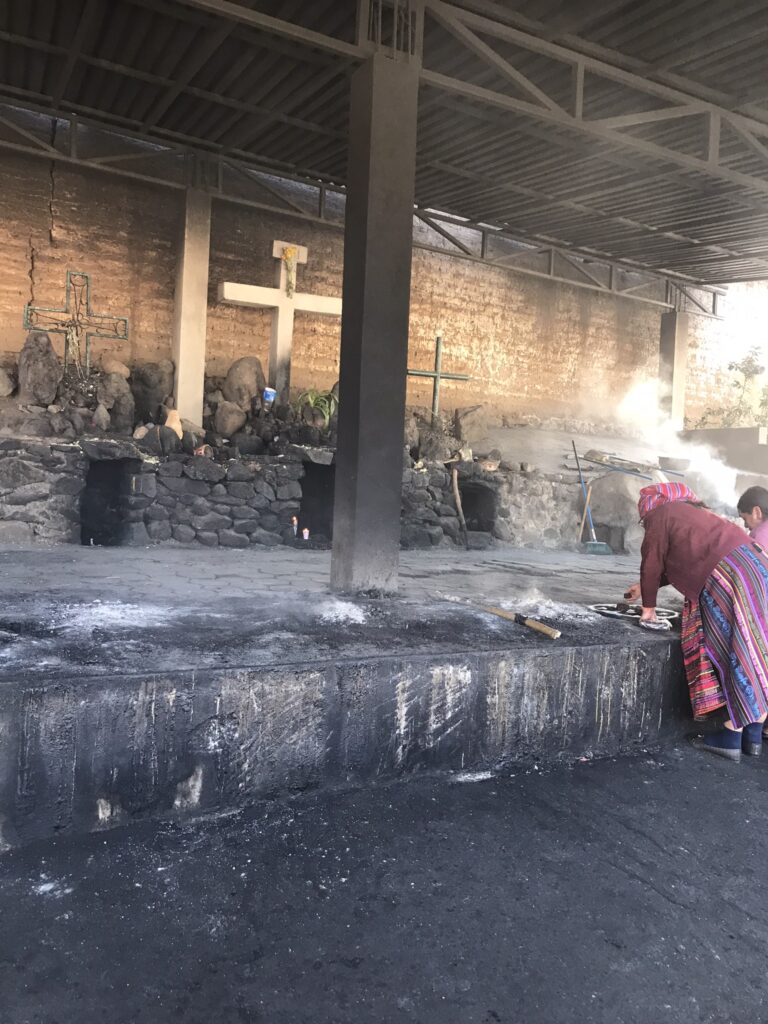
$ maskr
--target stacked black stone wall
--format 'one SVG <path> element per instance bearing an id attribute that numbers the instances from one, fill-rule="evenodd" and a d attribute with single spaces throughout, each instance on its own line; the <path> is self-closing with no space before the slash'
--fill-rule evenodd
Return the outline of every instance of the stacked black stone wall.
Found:
<path id="1" fill-rule="evenodd" d="M 135 545 L 172 542 L 231 547 L 274 546 L 294 541 L 291 517 L 300 517 L 304 464 L 298 456 L 264 456 L 217 462 L 207 458 L 179 454 L 159 458 L 145 455 L 132 441 L 83 439 L 70 442 L 0 439 L 0 543 L 81 543 L 81 498 L 92 461 L 122 460 L 126 468 L 124 506 L 126 523 L 120 542 Z M 503 465 L 490 469 L 480 461 L 458 463 L 459 483 L 489 494 L 488 507 L 495 509 L 495 520 L 483 531 L 470 532 L 470 547 L 483 547 L 498 540 L 533 548 L 574 548 L 579 527 L 578 483 L 562 474 L 548 475 Z M 463 543 L 450 474 L 438 461 L 413 464 L 408 457 L 403 471 L 401 544 L 406 548 L 426 548 Z"/>
<path id="2" fill-rule="evenodd" d="M 140 512 L 147 541 L 157 542 L 170 541 L 237 548 L 253 546 L 277 546 L 292 538 L 291 517 L 299 513 L 301 494 L 300 479 L 303 475 L 303 463 L 265 457 L 258 460 L 234 460 L 221 464 L 204 457 L 178 455 L 160 461 L 152 481 L 141 478 L 142 493 L 133 498 L 133 508 Z M 132 543 L 142 541 L 142 529 L 134 529 Z"/>
<path id="3" fill-rule="evenodd" d="M 0 439 L 0 543 L 80 543 L 80 496 L 85 484 L 88 461 L 77 444 L 24 441 L 13 439 Z"/>
<path id="4" fill-rule="evenodd" d="M 401 544 L 404 548 L 427 548 L 443 544 L 445 538 L 455 543 L 460 540 L 460 525 L 454 500 L 451 493 L 451 478 L 441 464 L 422 464 L 418 469 L 406 467 L 403 473 Z"/>

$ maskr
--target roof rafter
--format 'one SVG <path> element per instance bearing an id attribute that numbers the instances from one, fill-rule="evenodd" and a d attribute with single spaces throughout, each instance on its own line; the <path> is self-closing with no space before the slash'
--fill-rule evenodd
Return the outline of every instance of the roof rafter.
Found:
<path id="1" fill-rule="evenodd" d="M 349 43 L 344 40 L 305 28 L 292 22 L 267 15 L 229 0 L 176 0 L 177 3 L 231 20 L 263 31 L 295 40 L 301 43 L 345 57 L 360 60 L 371 54 L 371 47 L 366 44 Z"/>
<path id="2" fill-rule="evenodd" d="M 83 9 L 71 44 L 67 53 L 65 63 L 53 93 L 52 104 L 55 108 L 59 108 L 61 104 L 76 64 L 79 58 L 88 33 L 91 27 L 95 16 L 99 10 L 99 0 L 85 0 L 85 5 Z"/>

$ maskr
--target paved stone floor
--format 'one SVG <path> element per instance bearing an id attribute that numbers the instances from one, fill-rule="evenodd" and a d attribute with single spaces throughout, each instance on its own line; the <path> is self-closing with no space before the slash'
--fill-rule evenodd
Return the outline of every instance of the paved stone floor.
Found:
<path id="1" fill-rule="evenodd" d="M 327 591 L 330 568 L 330 552 L 286 550 L 258 551 L 161 546 L 145 548 L 92 548 L 66 545 L 56 547 L 0 548 L 0 573 L 3 583 L 3 596 L 45 594 L 87 600 L 116 598 L 129 602 L 147 601 L 188 602 L 197 606 L 229 597 L 276 593 Z M 569 552 L 537 551 L 500 546 L 485 552 L 453 550 L 403 552 L 401 556 L 401 592 L 404 597 L 423 598 L 445 592 L 462 597 L 512 601 L 519 598 L 533 603 L 538 599 L 584 604 L 601 600 L 619 600 L 626 584 L 638 578 L 639 560 L 631 557 L 595 556 Z"/>
<path id="2" fill-rule="evenodd" d="M 741 1024 L 768 1019 L 765 961 L 768 895 L 768 762 L 729 764 L 697 754 L 683 742 L 662 752 L 471 782 L 459 776 L 421 776 L 406 783 L 305 794 L 197 823 L 144 822 L 122 830 L 35 845 L 0 856 L 0 1024 L 322 1024 L 684 1024 Z"/>

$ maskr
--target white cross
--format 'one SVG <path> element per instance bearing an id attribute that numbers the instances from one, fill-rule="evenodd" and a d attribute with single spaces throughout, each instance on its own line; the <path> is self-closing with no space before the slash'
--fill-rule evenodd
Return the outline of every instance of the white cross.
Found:
<path id="1" fill-rule="evenodd" d="M 286 395 L 290 382 L 291 357 L 294 317 L 295 311 L 340 316 L 342 311 L 342 299 L 297 292 L 289 294 L 288 268 L 283 257 L 285 248 L 296 250 L 296 264 L 306 264 L 308 254 L 307 248 L 282 241 L 273 241 L 273 257 L 279 260 L 276 284 L 274 288 L 226 282 L 220 284 L 218 290 L 219 301 L 250 307 L 265 308 L 273 310 L 271 331 L 268 376 L 270 386 L 274 387 L 280 396 Z"/>

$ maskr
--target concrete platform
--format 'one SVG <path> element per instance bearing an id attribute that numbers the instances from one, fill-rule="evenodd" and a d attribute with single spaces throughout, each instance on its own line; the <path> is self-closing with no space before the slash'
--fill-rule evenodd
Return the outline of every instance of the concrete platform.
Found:
<path id="1" fill-rule="evenodd" d="M 3 843 L 10 845 L 67 830 L 89 830 L 144 816 L 228 808 L 260 796 L 343 780 L 377 778 L 419 768 L 484 768 L 518 761 L 606 753 L 655 742 L 686 713 L 677 640 L 594 616 L 583 608 L 588 601 L 615 599 L 637 569 L 629 560 L 502 550 L 460 559 L 410 553 L 404 560 L 404 595 L 397 600 L 350 602 L 330 596 L 324 588 L 329 557 L 322 553 L 212 552 L 207 560 L 182 549 L 38 549 L 0 554 L 7 591 L 0 600 L 0 804 Z M 442 599 L 441 594 L 519 608 L 559 627 L 564 635 L 556 642 L 494 616 Z"/>
<path id="2" fill-rule="evenodd" d="M 517 771 L 469 784 L 459 775 L 429 774 L 402 783 L 333 788 L 261 804 L 241 813 L 195 822 L 145 822 L 102 835 L 63 837 L 0 856 L 0 1020 L 5 1024 L 395 1024 L 742 1024 L 768 1019 L 765 971 L 768 835 L 768 759 L 728 765 L 680 745 L 651 755 L 581 764 L 552 771 Z"/>

